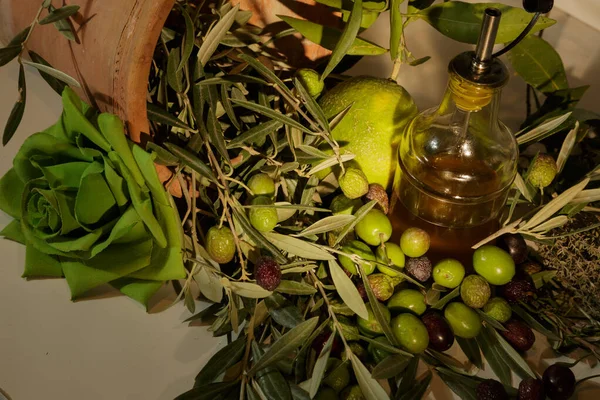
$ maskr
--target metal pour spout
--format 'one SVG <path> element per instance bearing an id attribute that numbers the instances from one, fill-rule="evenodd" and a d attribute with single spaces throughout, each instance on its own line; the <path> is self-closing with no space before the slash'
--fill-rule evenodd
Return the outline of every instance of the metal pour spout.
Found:
<path id="1" fill-rule="evenodd" d="M 493 57 L 493 49 L 499 26 L 502 13 L 499 9 L 493 8 L 487 8 L 484 13 L 484 17 L 474 56 L 471 65 L 472 70 L 477 74 L 482 74 L 488 71 Z"/>

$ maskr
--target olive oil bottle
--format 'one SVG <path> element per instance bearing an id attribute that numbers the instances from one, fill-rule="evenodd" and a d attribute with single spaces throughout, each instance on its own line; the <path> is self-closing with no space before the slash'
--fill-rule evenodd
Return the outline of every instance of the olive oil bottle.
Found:
<path id="1" fill-rule="evenodd" d="M 500 10 L 491 8 L 486 10 L 484 22 L 476 51 L 461 53 L 449 63 L 449 82 L 440 105 L 417 115 L 406 128 L 399 150 L 399 154 L 391 201 L 391 216 L 394 232 L 399 234 L 410 226 L 418 226 L 430 233 L 431 239 L 431 253 L 433 257 L 452 257 L 465 260 L 470 258 L 471 246 L 497 230 L 499 218 L 517 171 L 518 147 L 513 134 L 498 118 L 501 91 L 509 79 L 507 69 L 501 61 L 492 57 L 492 50 L 500 18 Z"/>

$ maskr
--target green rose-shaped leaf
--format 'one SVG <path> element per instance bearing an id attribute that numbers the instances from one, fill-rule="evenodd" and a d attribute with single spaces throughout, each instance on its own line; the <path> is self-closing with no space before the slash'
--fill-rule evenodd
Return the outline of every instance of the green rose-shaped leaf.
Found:
<path id="1" fill-rule="evenodd" d="M 126 295 L 146 305 L 151 297 L 166 280 L 186 278 L 182 258 L 182 244 L 179 218 L 170 198 L 159 181 L 151 155 L 126 139 L 122 121 L 113 114 L 98 114 L 68 88 L 63 91 L 63 114 L 57 123 L 44 131 L 33 135 L 26 140 L 13 161 L 13 166 L 0 181 L 0 208 L 15 218 L 0 234 L 26 245 L 26 255 L 24 277 L 66 277 L 73 299 L 83 297 L 90 289 L 108 283 Z"/>

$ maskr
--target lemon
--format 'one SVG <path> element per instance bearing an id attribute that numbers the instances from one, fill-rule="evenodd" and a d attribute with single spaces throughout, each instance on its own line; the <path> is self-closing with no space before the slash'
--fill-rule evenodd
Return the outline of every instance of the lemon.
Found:
<path id="1" fill-rule="evenodd" d="M 391 183 L 397 162 L 397 147 L 400 141 L 402 132 L 407 123 L 417 114 L 417 109 L 411 96 L 403 87 L 390 80 L 365 76 L 358 76 L 341 83 L 323 95 L 320 104 L 327 118 L 331 119 L 349 106 L 352 106 L 343 119 L 333 130 L 333 138 L 342 146 L 342 150 L 355 154 L 354 160 L 366 176 L 369 183 L 378 183 L 388 190 Z"/>

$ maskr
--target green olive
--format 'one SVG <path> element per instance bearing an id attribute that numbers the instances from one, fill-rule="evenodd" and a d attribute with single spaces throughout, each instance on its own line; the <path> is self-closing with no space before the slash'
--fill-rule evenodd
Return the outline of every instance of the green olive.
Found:
<path id="1" fill-rule="evenodd" d="M 427 307 L 425 301 L 424 295 L 419 291 L 412 289 L 403 289 L 394 294 L 387 303 L 387 307 L 392 311 L 397 312 L 405 312 L 409 311 L 419 315 L 423 314 L 426 310 Z"/>
<path id="2" fill-rule="evenodd" d="M 374 314 L 372 309 L 371 304 L 367 304 L 368 319 L 364 319 L 359 316 L 357 322 L 359 330 L 366 336 L 370 337 L 374 337 L 383 334 L 383 329 L 377 320 Z M 385 321 L 389 324 L 391 317 L 390 311 L 384 306 L 380 303 L 377 303 L 381 310 L 384 316 Z"/>
<path id="3" fill-rule="evenodd" d="M 455 336 L 468 339 L 476 337 L 479 333 L 482 327 L 480 318 L 476 311 L 462 303 L 458 302 L 452 302 L 444 309 L 444 316 L 454 332 Z"/>
<path id="4" fill-rule="evenodd" d="M 275 194 L 275 183 L 268 175 L 263 173 L 259 173 L 251 177 L 247 184 L 254 196 L 259 196 L 263 195 L 271 197 Z"/>
<path id="5" fill-rule="evenodd" d="M 391 321 L 391 325 L 394 335 L 402 347 L 413 354 L 421 353 L 426 350 L 429 344 L 429 335 L 426 327 L 421 320 L 412 314 L 407 313 L 398 315 Z"/>
<path id="6" fill-rule="evenodd" d="M 217 226 L 212 226 L 208 231 L 206 235 L 206 249 L 213 260 L 220 264 L 224 264 L 230 262 L 233 258 L 235 254 L 236 248 L 233 234 L 230 228 L 226 226 L 219 227 Z"/>
<path id="7" fill-rule="evenodd" d="M 365 242 L 372 246 L 376 246 L 380 245 L 382 241 L 387 242 L 391 236 L 392 232 L 392 226 L 388 217 L 381 211 L 377 209 L 372 209 L 356 224 L 355 229 L 357 235 Z"/>
<path id="8" fill-rule="evenodd" d="M 399 268 L 404 268 L 405 262 L 405 256 L 400 247 L 401 246 L 389 242 L 385 244 L 385 252 L 387 256 L 387 261 L 384 252 L 383 247 L 378 247 L 376 251 L 376 257 L 378 262 L 386 264 L 389 261 L 393 265 Z M 397 277 L 401 274 L 393 269 L 378 264 L 377 267 L 379 271 L 387 275 L 393 277 Z"/>
<path id="9" fill-rule="evenodd" d="M 430 246 L 430 237 L 428 233 L 420 228 L 412 227 L 403 232 L 400 240 L 400 244 L 401 248 L 405 255 L 414 258 L 423 256 L 428 250 Z"/>
<path id="10" fill-rule="evenodd" d="M 433 271 L 433 278 L 436 283 L 447 288 L 453 289 L 459 286 L 465 275 L 465 268 L 459 261 L 452 259 L 445 259 L 435 264 Z"/>
<path id="11" fill-rule="evenodd" d="M 375 271 L 375 263 L 370 261 L 377 261 L 370 247 L 364 243 L 356 240 L 353 240 L 341 248 L 341 251 L 347 253 L 357 255 L 367 262 L 362 262 L 362 268 L 366 275 L 369 275 Z M 355 264 L 350 257 L 340 254 L 338 257 L 340 264 L 349 272 L 355 276 L 358 272 Z"/>
<path id="12" fill-rule="evenodd" d="M 249 218 L 251 223 L 254 228 L 262 232 L 267 232 L 274 229 L 278 222 L 278 215 L 275 207 L 259 207 L 255 208 L 251 208 L 249 212 Z M 267 206 L 273 204 L 269 198 L 265 196 L 258 196 L 252 200 L 251 204 L 254 205 Z"/>
<path id="13" fill-rule="evenodd" d="M 515 264 L 513 259 L 509 253 L 495 246 L 490 245 L 486 245 L 477 249 L 473 255 L 473 265 L 476 272 L 484 278 L 491 284 L 496 285 L 505 285 L 515 276 Z"/>

